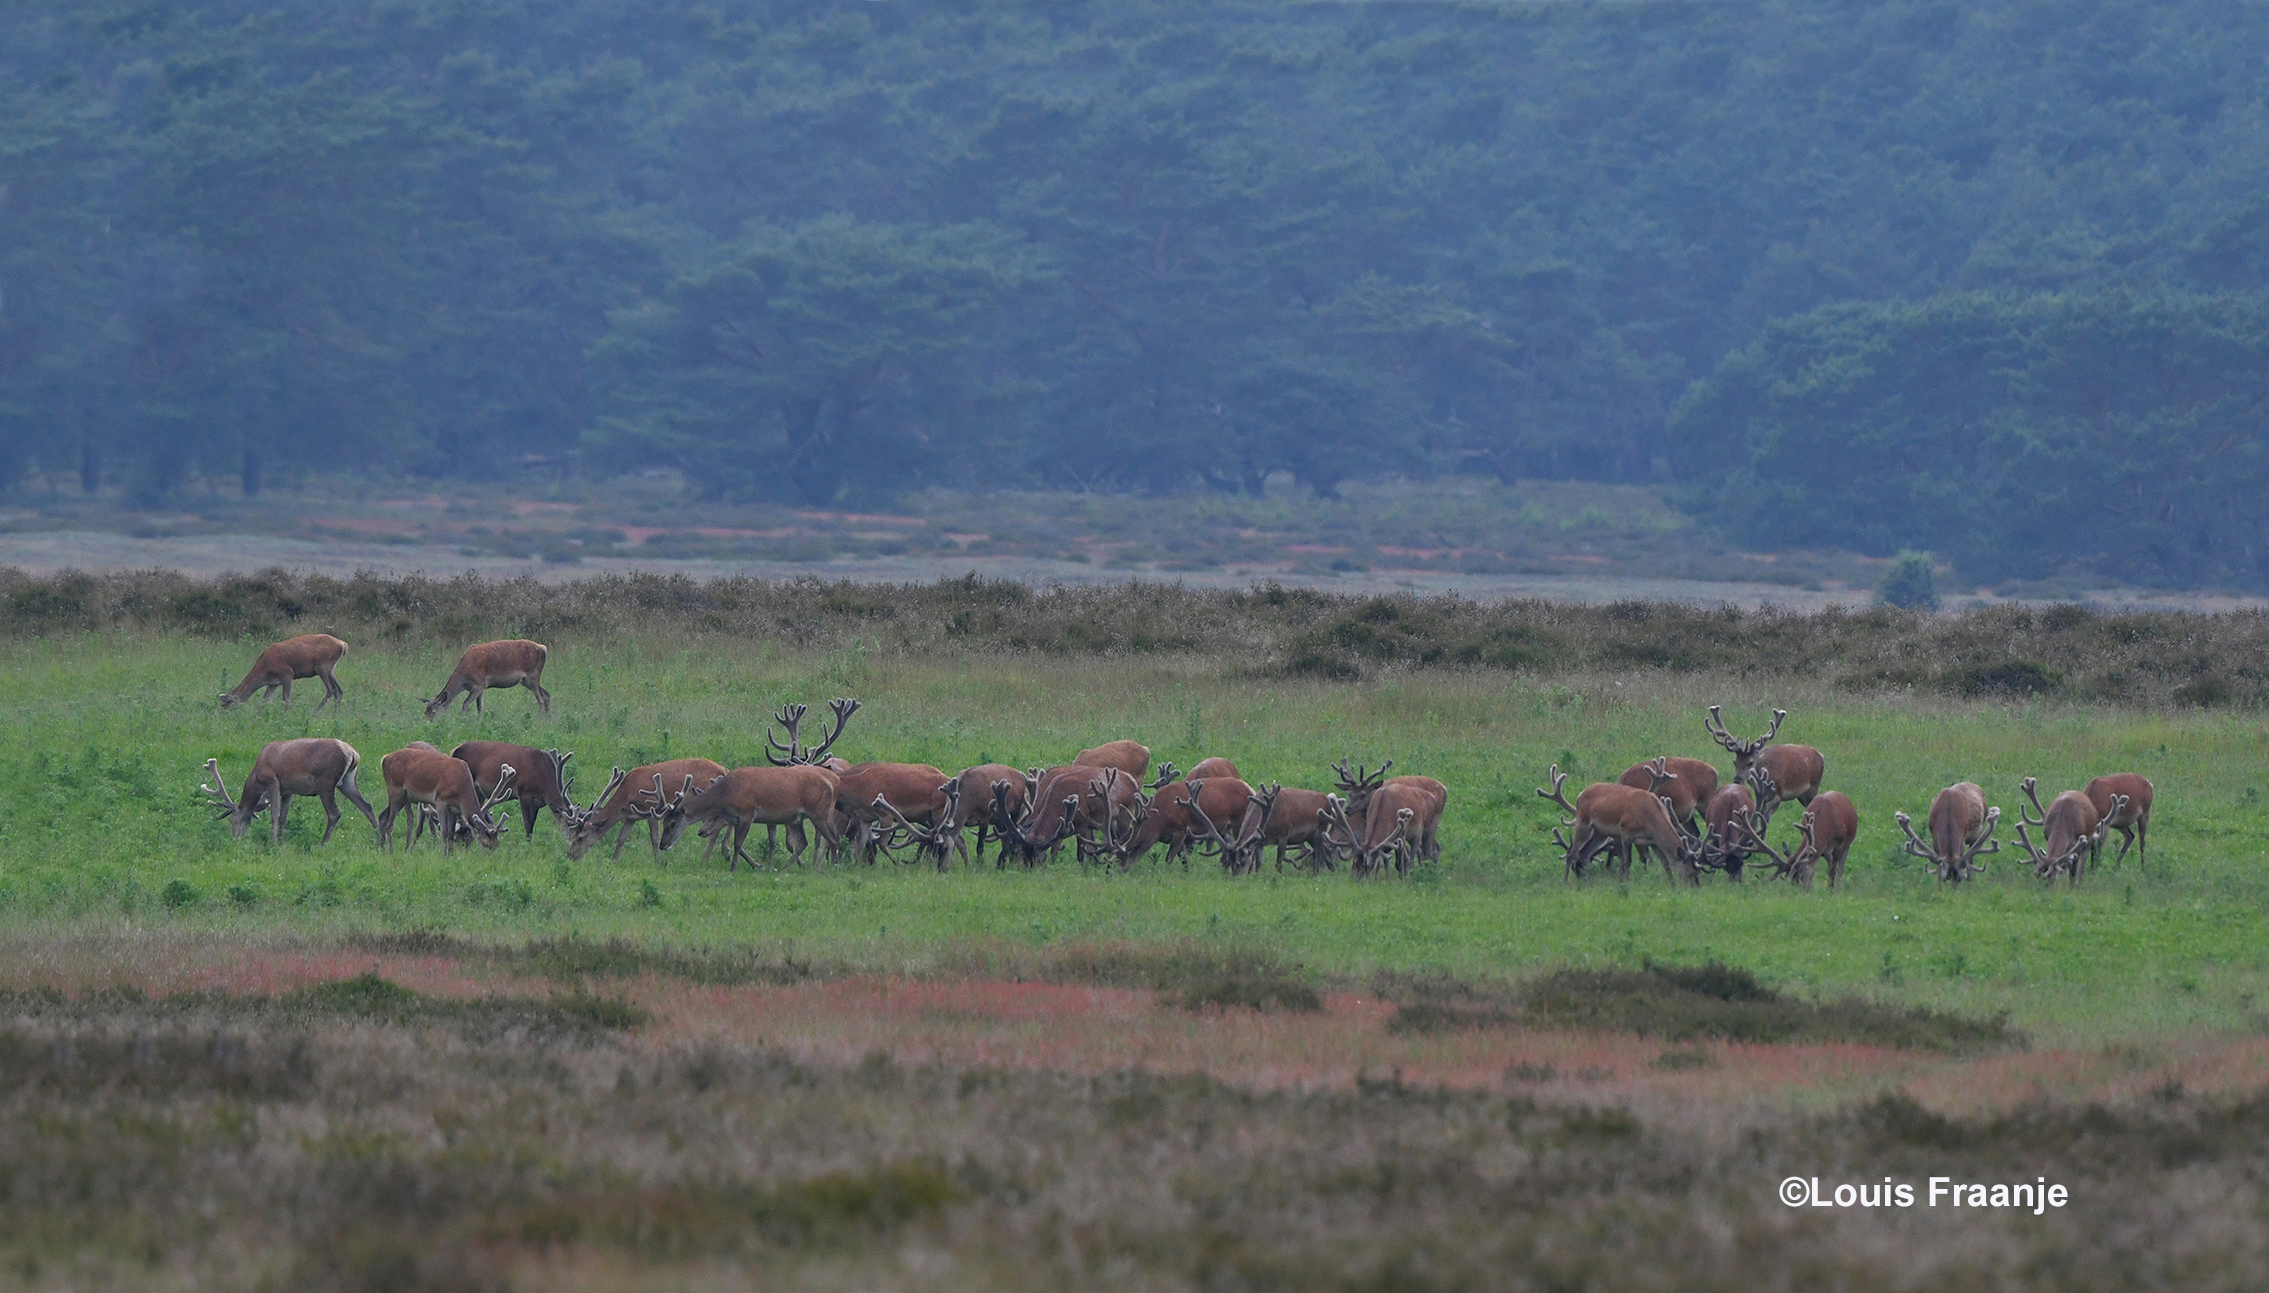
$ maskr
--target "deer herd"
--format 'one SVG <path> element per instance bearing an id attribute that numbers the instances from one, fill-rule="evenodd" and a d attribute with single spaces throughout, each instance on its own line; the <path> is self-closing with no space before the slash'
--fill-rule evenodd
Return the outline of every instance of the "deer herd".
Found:
<path id="1" fill-rule="evenodd" d="M 1826 763 L 1819 750 L 1801 744 L 1772 744 L 1788 712 L 1776 709 L 1770 728 L 1753 742 L 1732 736 L 1723 723 L 1720 706 L 1711 706 L 1704 730 L 1734 758 L 1734 779 L 1721 787 L 1717 767 L 1705 760 L 1662 755 L 1634 765 L 1616 781 L 1589 785 L 1570 803 L 1563 790 L 1567 777 L 1555 763 L 1548 771 L 1550 786 L 1535 792 L 1570 815 L 1553 832 L 1569 876 L 1582 876 L 1591 862 L 1610 850 L 1625 879 L 1636 856 L 1649 851 L 1660 859 L 1668 876 L 1697 886 L 1704 872 L 1719 871 L 1738 883 L 1748 863 L 1761 857 L 1777 877 L 1808 887 L 1824 863 L 1831 889 L 1839 884 L 1860 824 L 1856 808 L 1842 792 L 1821 789 Z M 2021 814 L 2017 836 L 2042 880 L 2064 875 L 2074 885 L 2099 856 L 2109 830 L 2124 837 L 2116 866 L 2133 844 L 2142 865 L 2153 790 L 2151 782 L 2133 773 L 2096 777 L 2082 790 L 2065 790 L 2043 811 L 2032 776 L 2019 783 L 2036 816 Z M 1907 840 L 1904 851 L 1928 862 L 1940 880 L 1957 884 L 1983 869 L 1978 859 L 2001 848 L 1995 837 L 2002 810 L 1987 805 L 1981 786 L 1965 781 L 1941 790 L 1928 812 L 1928 839 L 1916 833 L 1907 812 L 1893 813 Z M 1781 849 L 1767 841 L 1767 827 L 1779 806 L 1792 801 L 1801 807 L 1796 839 Z M 2034 845 L 2028 832 L 2041 829 L 2045 848 Z"/>
<path id="2" fill-rule="evenodd" d="M 829 731 L 813 744 L 803 742 L 804 704 L 782 705 L 765 734 L 765 764 L 734 768 L 700 757 L 615 769 L 586 809 L 569 797 L 569 753 L 495 741 L 466 741 L 447 753 L 419 740 L 381 759 L 386 806 L 378 813 L 356 787 L 360 753 L 341 739 L 304 738 L 265 745 L 239 795 L 229 796 L 216 758 L 206 761 L 207 793 L 240 839 L 263 810 L 280 844 L 292 796 L 316 796 L 325 807 L 327 843 L 341 818 L 335 796 L 345 795 L 391 852 L 396 818 L 409 813 L 410 841 L 431 826 L 445 850 L 469 841 L 494 849 L 505 829 L 495 807 L 516 800 L 526 839 L 547 807 L 565 832 L 569 858 L 580 858 L 614 831 L 614 858 L 642 823 L 656 858 L 692 827 L 708 842 L 705 863 L 724 844 L 729 871 L 757 863 L 745 843 L 759 825 L 770 855 L 784 830 L 790 860 L 895 857 L 980 863 L 989 840 L 998 866 L 1038 867 L 1070 843 L 1079 861 L 1129 867 L 1159 845 L 1170 862 L 1203 850 L 1233 876 L 1256 872 L 1272 847 L 1277 869 L 1335 870 L 1343 859 L 1356 877 L 1410 872 L 1416 862 L 1437 860 L 1448 789 L 1437 780 L 1337 762 L 1332 792 L 1245 782 L 1228 758 L 1207 757 L 1182 774 L 1134 740 L 1110 740 L 1052 768 L 984 763 L 951 775 L 928 763 L 849 762 L 829 754 L 862 702 L 831 700 Z M 1672 880 L 1697 885 L 1708 871 L 1738 882 L 1753 863 L 1807 888 L 1823 865 L 1831 888 L 1839 886 L 1860 822 L 1851 799 L 1824 786 L 1826 759 L 1812 746 L 1773 743 L 1788 713 L 1781 709 L 1757 740 L 1734 737 L 1713 705 L 1703 728 L 1734 760 L 1729 782 L 1709 760 L 1657 755 L 1568 799 L 1557 763 L 1537 794 L 1568 814 L 1553 832 L 1569 877 L 1580 877 L 1605 853 L 1627 880 L 1634 861 L 1651 852 Z M 2111 774 L 2040 804 L 2035 778 L 2023 778 L 2017 839 L 2041 878 L 2078 883 L 2115 829 L 2143 862 L 2154 787 L 2138 774 Z M 1905 811 L 1893 814 L 1912 853 L 1949 884 L 1971 878 L 1996 851 L 2000 812 L 1975 782 L 1959 782 L 1938 793 L 1921 834 Z M 425 715 L 438 716 L 458 694 L 477 713 L 486 689 L 525 686 L 548 713 L 543 644 L 515 639 L 470 647 Z M 328 704 L 344 695 L 332 671 L 348 644 L 316 633 L 273 645 L 222 702 L 225 708 L 279 687 L 287 704 L 293 679 L 320 677 Z M 1796 837 L 1776 848 L 1766 833 L 1780 806 L 1797 804 Z"/>

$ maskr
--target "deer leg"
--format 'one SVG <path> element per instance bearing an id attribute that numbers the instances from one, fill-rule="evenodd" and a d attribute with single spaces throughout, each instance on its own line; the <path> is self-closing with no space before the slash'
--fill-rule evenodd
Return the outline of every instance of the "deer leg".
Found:
<path id="1" fill-rule="evenodd" d="M 289 705 L 292 691 L 292 680 L 287 677 L 281 681 L 281 703 Z"/>
<path id="2" fill-rule="evenodd" d="M 375 815 L 370 804 L 361 794 L 351 778 L 343 778 L 337 785 L 337 789 L 346 796 L 350 803 L 357 807 L 376 829 L 377 824 Z"/>
<path id="3" fill-rule="evenodd" d="M 327 844 L 341 819 L 341 813 L 336 804 L 333 791 L 328 788 L 319 792 L 318 796 L 326 815 L 326 827 L 318 846 Z"/>
<path id="4" fill-rule="evenodd" d="M 398 804 L 394 798 L 390 796 L 388 806 L 381 817 L 374 823 L 380 845 L 388 854 L 392 854 L 392 832 L 398 809 Z"/>
<path id="5" fill-rule="evenodd" d="M 271 794 L 273 836 L 274 842 L 280 846 L 286 833 L 291 796 L 282 792 L 279 784 Z"/>
<path id="6" fill-rule="evenodd" d="M 771 863 L 776 853 L 778 845 L 777 836 L 777 825 L 767 822 L 767 833 L 765 846 L 767 866 Z"/>
<path id="7" fill-rule="evenodd" d="M 2139 871 L 2148 871 L 2145 862 L 2145 851 L 2148 817 L 2139 817 L 2134 824 L 2135 835 L 2138 859 Z"/>
<path id="8" fill-rule="evenodd" d="M 617 835 L 616 842 L 612 857 L 613 861 L 619 861 L 621 853 L 627 840 L 629 831 L 634 823 L 634 819 L 625 818 Z"/>
<path id="9" fill-rule="evenodd" d="M 708 833 L 709 842 L 702 859 L 703 866 L 709 862 L 718 844 L 720 837 L 724 836 L 725 832 L 721 824 L 719 828 Z M 729 873 L 737 868 L 737 860 L 728 849 L 728 869 Z"/>
<path id="10" fill-rule="evenodd" d="M 318 676 L 323 683 L 325 694 L 318 703 L 314 712 L 320 713 L 325 706 L 341 696 L 338 685 L 332 676 L 329 666 L 318 669 Z"/>
<path id="11" fill-rule="evenodd" d="M 534 693 L 541 712 L 548 714 L 550 707 L 551 697 L 549 691 L 544 689 L 536 679 L 531 677 L 524 684 Z"/>

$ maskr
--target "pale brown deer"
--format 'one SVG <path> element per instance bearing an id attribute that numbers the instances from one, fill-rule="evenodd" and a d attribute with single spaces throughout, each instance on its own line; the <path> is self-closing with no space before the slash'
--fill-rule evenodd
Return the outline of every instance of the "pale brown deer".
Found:
<path id="1" fill-rule="evenodd" d="M 405 748 L 386 755 L 381 762 L 388 802 L 376 825 L 381 846 L 391 853 L 395 816 L 414 805 L 430 805 L 439 818 L 436 830 L 445 854 L 467 832 L 485 848 L 495 849 L 502 828 L 489 811 L 512 782 L 514 770 L 508 766 L 502 770 L 500 787 L 484 798 L 475 787 L 471 768 L 462 761 L 430 749 Z"/>
<path id="2" fill-rule="evenodd" d="M 333 738 L 301 738 L 268 743 L 261 749 L 237 799 L 229 799 L 217 759 L 209 759 L 204 766 L 213 781 L 205 789 L 230 823 L 233 836 L 244 838 L 251 818 L 264 809 L 270 812 L 273 844 L 282 844 L 290 801 L 293 795 L 317 796 L 326 813 L 326 826 L 321 843 L 327 843 L 341 818 L 334 796 L 342 793 L 377 829 L 377 819 L 370 804 L 360 794 L 355 781 L 361 756 L 350 744 Z"/>
<path id="3" fill-rule="evenodd" d="M 1894 813 L 1894 819 L 1907 837 L 1904 851 L 1931 864 L 1941 881 L 1957 884 L 1984 868 L 1976 859 L 1999 852 L 2000 842 L 1993 838 L 2002 810 L 1987 806 L 1982 788 L 1973 782 L 1962 782 L 1946 787 L 1935 797 L 1928 816 L 1929 841 L 1925 841 L 1913 830 L 1910 817 L 1903 811 Z"/>
<path id="4" fill-rule="evenodd" d="M 1187 779 L 1228 778 L 1237 778 L 1241 775 L 1233 762 L 1225 757 L 1213 756 L 1201 760 L 1186 773 Z"/>
<path id="5" fill-rule="evenodd" d="M 1066 785 L 1066 792 L 1051 802 L 1035 798 L 1021 817 L 1009 808 L 1010 779 L 996 780 L 991 787 L 994 802 L 993 819 L 1004 859 L 1012 854 L 1028 869 L 1035 867 L 1042 859 L 1076 831 L 1080 794 Z"/>
<path id="6" fill-rule="evenodd" d="M 1566 873 L 1580 877 L 1592 859 L 1610 847 L 1617 851 L 1622 878 L 1628 879 L 1631 862 L 1641 848 L 1651 848 L 1664 862 L 1666 875 L 1699 886 L 1703 842 L 1700 834 L 1683 828 L 1663 797 L 1644 789 L 1605 782 L 1589 785 L 1572 804 L 1562 792 L 1567 776 L 1554 765 L 1549 769 L 1550 789 L 1537 789 L 1537 795 L 1556 804 L 1571 815 L 1552 834 L 1563 850 Z"/>
<path id="7" fill-rule="evenodd" d="M 2057 795 L 2045 811 L 2040 807 L 2036 778 L 2025 777 L 2019 785 L 2036 816 L 2027 816 L 2024 804 L 2019 804 L 2018 842 L 2035 865 L 2037 877 L 2051 880 L 2059 871 L 2066 875 L 2069 883 L 2076 886 L 2087 864 L 2099 854 L 2105 833 L 2104 819 L 2086 793 L 2070 789 Z M 2046 850 L 2034 847 L 2027 828 L 2043 829 Z M 2109 806 L 2115 814 L 2127 807 L 2126 797 L 2114 794 Z"/>
<path id="8" fill-rule="evenodd" d="M 1429 806 L 1425 794 L 1416 787 L 1388 782 L 1374 788 L 1359 819 L 1349 820 L 1346 803 L 1335 796 L 1327 796 L 1326 816 L 1337 837 L 1332 842 L 1351 856 L 1351 875 L 1362 879 L 1385 869 L 1390 859 L 1398 873 L 1407 875 L 1417 847 L 1418 820 Z"/>
<path id="9" fill-rule="evenodd" d="M 1322 792 L 1271 784 L 1256 789 L 1233 842 L 1248 869 L 1258 869 L 1260 852 L 1271 844 L 1276 848 L 1276 869 L 1283 870 L 1287 850 L 1295 850 L 1295 866 L 1310 870 L 1331 867 L 1336 853 L 1325 832 L 1325 818 L 1332 796 Z"/>
<path id="10" fill-rule="evenodd" d="M 1230 843 L 1251 801 L 1252 789 L 1241 780 L 1232 778 L 1176 780 L 1162 785 L 1147 799 L 1138 796 L 1129 804 L 1124 834 L 1115 833 L 1106 846 L 1119 857 L 1122 868 L 1131 868 L 1153 845 L 1166 844 L 1166 863 L 1183 858 L 1201 841 L 1224 849 L 1224 867 L 1231 866 Z"/>
<path id="11" fill-rule="evenodd" d="M 2144 866 L 2148 823 L 2155 791 L 2152 783 L 2140 775 L 2122 773 L 2096 777 L 2089 782 L 2083 792 L 2095 808 L 2106 830 L 2117 830 L 2123 837 L 2122 846 L 2114 862 L 2115 868 L 2122 863 L 2130 845 L 2134 845 L 2140 868 Z M 2114 799 L 2125 799 L 2125 804 L 2114 811 Z"/>
<path id="12" fill-rule="evenodd" d="M 1348 759 L 1344 758 L 1332 766 L 1349 815 L 1359 821 L 1367 809 L 1370 795 L 1381 786 L 1398 785 L 1417 789 L 1428 802 L 1418 812 L 1413 822 L 1412 835 L 1419 859 L 1432 861 L 1440 859 L 1438 829 L 1447 804 L 1447 789 L 1441 782 L 1429 777 L 1410 775 L 1387 777 L 1386 772 L 1394 763 L 1390 758 L 1373 773 L 1360 768 L 1350 772 Z"/>
<path id="13" fill-rule="evenodd" d="M 991 788 L 996 781 L 1007 785 L 1006 808 L 1012 819 L 1022 814 L 1035 786 L 1024 772 L 996 762 L 970 767 L 959 775 L 953 799 L 953 810 L 943 827 L 948 832 L 952 846 L 966 866 L 971 862 L 971 847 L 962 832 L 973 827 L 976 833 L 974 847 L 975 861 L 981 862 L 983 849 L 989 835 L 997 836 L 996 807 Z M 997 849 L 997 865 L 1005 866 L 1006 855 Z"/>
<path id="14" fill-rule="evenodd" d="M 1758 793 L 1758 813 L 1769 823 L 1779 804 L 1792 800 L 1808 806 L 1820 790 L 1824 774 L 1824 755 L 1812 747 L 1797 744 L 1769 745 L 1787 716 L 1787 711 L 1776 708 L 1771 726 L 1763 736 L 1752 742 L 1733 737 L 1722 722 L 1720 706 L 1712 705 L 1704 726 L 1712 738 L 1734 755 L 1734 780 L 1754 784 L 1753 771 L 1760 769 L 1767 773 L 1776 789 L 1771 797 Z"/>
<path id="15" fill-rule="evenodd" d="M 837 775 L 836 806 L 847 825 L 849 846 L 859 849 L 862 860 L 870 865 L 903 820 L 931 828 L 942 819 L 950 804 L 943 787 L 954 780 L 937 767 L 923 764 L 870 762 L 851 765 Z M 874 803 L 879 795 L 892 811 L 886 811 Z"/>
<path id="16" fill-rule="evenodd" d="M 458 744 L 449 754 L 471 767 L 477 790 L 485 796 L 493 792 L 503 778 L 502 769 L 508 765 L 516 771 L 506 800 L 517 800 L 524 827 L 524 840 L 532 840 L 534 825 L 542 809 L 549 808 L 564 832 L 576 810 L 568 791 L 566 766 L 575 754 L 505 742 L 471 741 Z"/>
<path id="17" fill-rule="evenodd" d="M 1705 760 L 1660 755 L 1656 759 L 1634 764 L 1620 775 L 1617 783 L 1646 790 L 1652 785 L 1649 770 L 1652 763 L 1661 762 L 1676 779 L 1660 791 L 1673 800 L 1673 814 L 1692 823 L 1698 813 L 1706 815 L 1708 807 L 1720 788 L 1720 774 L 1715 765 Z"/>
<path id="18" fill-rule="evenodd" d="M 282 703 L 290 703 L 293 681 L 311 677 L 320 678 L 326 691 L 323 699 L 318 702 L 315 713 L 334 700 L 343 701 L 343 689 L 334 676 L 335 665 L 350 650 L 347 642 L 327 634 L 308 634 L 287 639 L 264 650 L 239 685 L 220 696 L 223 709 L 248 700 L 254 691 L 261 691 L 264 698 L 280 688 Z"/>
<path id="19" fill-rule="evenodd" d="M 589 809 L 578 811 L 568 825 L 568 857 L 575 860 L 601 841 L 608 830 L 619 827 L 612 858 L 618 860 L 633 826 L 641 821 L 647 824 L 654 857 L 657 861 L 666 844 L 663 836 L 671 824 L 671 809 L 688 795 L 692 786 L 708 785 L 729 771 L 722 765 L 706 758 L 684 758 L 641 766 L 627 772 L 615 767 L 607 784 Z"/>
<path id="20" fill-rule="evenodd" d="M 543 644 L 526 640 L 504 640 L 477 644 L 466 650 L 438 696 L 425 705 L 425 716 L 430 719 L 447 707 L 453 696 L 464 693 L 460 711 L 484 712 L 483 698 L 487 689 L 523 686 L 533 693 L 542 712 L 549 713 L 551 695 L 540 683 L 549 653 Z"/>
<path id="21" fill-rule="evenodd" d="M 1092 769 L 1083 782 L 1075 817 L 1075 837 L 1078 859 L 1082 864 L 1103 858 L 1113 852 L 1111 845 L 1121 821 L 1131 823 L 1142 788 L 1134 778 L 1112 765 Z"/>
<path id="22" fill-rule="evenodd" d="M 790 861 L 801 862 L 805 839 L 800 826 L 807 823 L 831 853 L 840 853 L 843 841 L 841 818 L 835 807 L 838 784 L 836 775 L 820 766 L 792 766 L 751 766 L 736 768 L 691 793 L 678 808 L 683 822 L 703 825 L 710 842 L 702 857 L 705 864 L 728 829 L 731 833 L 728 853 L 729 873 L 745 858 L 754 870 L 758 863 L 745 852 L 745 839 L 754 825 L 765 825 L 770 832 L 788 826 Z"/>
<path id="23" fill-rule="evenodd" d="M 1138 742 L 1128 739 L 1109 741 L 1095 748 L 1080 751 L 1073 763 L 1091 767 L 1114 766 L 1139 782 L 1149 774 L 1150 750 Z"/>
<path id="24" fill-rule="evenodd" d="M 1740 881 L 1749 855 L 1753 852 L 1743 826 L 1756 809 L 1756 799 L 1749 786 L 1738 782 L 1719 788 L 1708 801 L 1704 815 L 1704 842 L 1703 863 L 1705 867 L 1723 870 L 1731 880 Z"/>
<path id="25" fill-rule="evenodd" d="M 1774 879 L 1788 878 L 1809 891 L 1818 866 L 1826 861 L 1831 890 L 1839 886 L 1850 848 L 1856 839 L 1859 821 L 1854 803 L 1840 792 L 1828 791 L 1818 795 L 1799 820 L 1800 843 L 1792 852 L 1782 853 L 1764 840 L 1765 822 L 1755 813 L 1736 819 L 1735 826 L 1746 836 L 1753 848 L 1770 858 L 1775 866 Z"/>

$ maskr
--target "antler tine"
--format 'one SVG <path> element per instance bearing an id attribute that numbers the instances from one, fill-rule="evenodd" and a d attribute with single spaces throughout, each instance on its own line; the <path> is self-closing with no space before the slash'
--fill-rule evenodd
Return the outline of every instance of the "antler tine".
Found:
<path id="1" fill-rule="evenodd" d="M 1732 737 L 1722 720 L 1722 706 L 1712 705 L 1705 720 L 1705 731 L 1722 746 L 1728 750 L 1738 753 L 1741 744 L 1737 739 Z"/>
<path id="2" fill-rule="evenodd" d="M 1555 763 L 1549 767 L 1548 775 L 1552 783 L 1550 790 L 1538 789 L 1535 793 L 1540 797 L 1556 803 L 1573 816 L 1578 814 L 1577 807 L 1566 799 L 1562 788 L 1569 774 L 1561 772 Z"/>
<path id="3" fill-rule="evenodd" d="M 1745 815 L 1736 812 L 1730 820 L 1736 829 L 1749 840 L 1756 849 L 1765 853 L 1772 859 L 1776 867 L 1776 876 L 1786 874 L 1795 867 L 1795 859 L 1802 854 L 1785 854 L 1772 846 L 1763 834 L 1764 824 L 1755 813 Z"/>
<path id="4" fill-rule="evenodd" d="M 773 722 L 786 728 L 789 742 L 783 746 L 768 728 L 766 735 L 766 758 L 775 766 L 794 766 L 804 760 L 798 748 L 798 731 L 807 707 L 799 703 L 785 703 L 773 714 Z M 774 758 L 775 752 L 786 757 Z"/>
<path id="5" fill-rule="evenodd" d="M 935 836 L 935 829 L 925 829 L 914 824 L 881 793 L 877 793 L 870 807 L 879 807 L 889 812 L 909 835 L 920 844 L 928 845 Z"/>
<path id="6" fill-rule="evenodd" d="M 862 706 L 862 702 L 854 698 L 838 698 L 828 703 L 835 720 L 833 729 L 821 743 L 804 751 L 801 757 L 804 762 L 815 763 L 827 752 L 842 734 L 851 716 Z"/>
<path id="7" fill-rule="evenodd" d="M 2110 828 L 2111 822 L 2125 811 L 2132 802 L 2132 797 L 2115 793 L 2111 798 L 2108 811 L 2099 818 L 2094 838 L 2100 843 Z"/>
<path id="8" fill-rule="evenodd" d="M 1773 740 L 1781 726 L 1787 716 L 1787 711 L 1783 709 L 1775 709 L 1772 722 L 1768 730 L 1756 744 L 1760 747 L 1768 744 Z"/>
<path id="9" fill-rule="evenodd" d="M 498 779 L 490 794 L 480 805 L 480 811 L 486 813 L 497 803 L 501 801 L 507 792 L 514 784 L 517 774 L 516 768 L 510 764 L 501 765 Z"/>
<path id="10" fill-rule="evenodd" d="M 233 811 L 236 806 L 234 800 L 228 795 L 217 757 L 208 759 L 204 765 L 205 772 L 209 774 L 212 780 L 210 785 L 201 782 L 200 787 L 207 795 Z"/>
<path id="11" fill-rule="evenodd" d="M 1904 851 L 1914 856 L 1936 864 L 1944 864 L 1933 847 L 1921 839 L 1913 829 L 1911 818 L 1904 811 L 1896 811 L 1893 818 L 1909 839 Z"/>
<path id="12" fill-rule="evenodd" d="M 1352 756 L 1346 756 L 1331 765 L 1339 784 L 1343 788 L 1352 788 L 1357 782 L 1356 774 L 1350 771 L 1349 766 Z"/>
<path id="13" fill-rule="evenodd" d="M 1658 794 L 1663 785 L 1678 779 L 1677 774 L 1667 771 L 1667 756 L 1658 756 L 1643 765 L 1649 773 L 1651 781 L 1650 790 Z"/>
<path id="14" fill-rule="evenodd" d="M 2031 823 L 2020 821 L 2017 830 L 2018 842 L 2035 864 L 2037 869 L 2044 869 L 2050 864 L 2050 860 L 2045 852 L 2034 845 L 2030 839 L 2028 829 Z"/>
<path id="15" fill-rule="evenodd" d="M 1154 792 L 1177 779 L 1179 775 L 1171 761 L 1161 761 L 1157 775 L 1147 788 Z"/>
<path id="16" fill-rule="evenodd" d="M 1964 861 L 1973 861 L 1978 857 L 2000 852 L 2000 841 L 1993 836 L 2002 815 L 1999 806 L 1988 807 L 1986 818 L 1986 829 L 1984 837 L 1979 844 L 1969 847 L 1964 854 Z"/>
<path id="17" fill-rule="evenodd" d="M 2037 783 L 2035 778 L 2029 776 L 2022 779 L 2020 786 L 2021 791 L 2031 803 L 2036 817 L 2026 818 L 2023 804 L 2019 804 L 2020 823 L 2039 827 L 2045 827 L 2045 812 L 2040 805 L 2037 795 Z"/>

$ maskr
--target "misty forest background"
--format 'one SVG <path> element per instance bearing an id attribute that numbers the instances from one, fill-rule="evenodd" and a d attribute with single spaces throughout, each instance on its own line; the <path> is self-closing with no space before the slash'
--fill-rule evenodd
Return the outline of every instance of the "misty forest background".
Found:
<path id="1" fill-rule="evenodd" d="M 1450 475 L 1663 483 L 1691 512 L 1761 548 L 1932 549 L 1979 580 L 2079 569 L 2136 583 L 2269 588 L 2262 512 L 2269 381 L 2269 5 L 2225 0 L 1713 0 L 1708 3 L 1105 3 L 174 0 L 0 7 L 0 486 L 113 490 L 143 507 L 218 475 L 250 492 L 325 471 L 444 477 L 530 471 L 596 479 L 663 465 L 715 498 L 872 507 L 911 487 L 1250 492 L 1281 470 L 1324 495 L 1353 479 Z"/>

